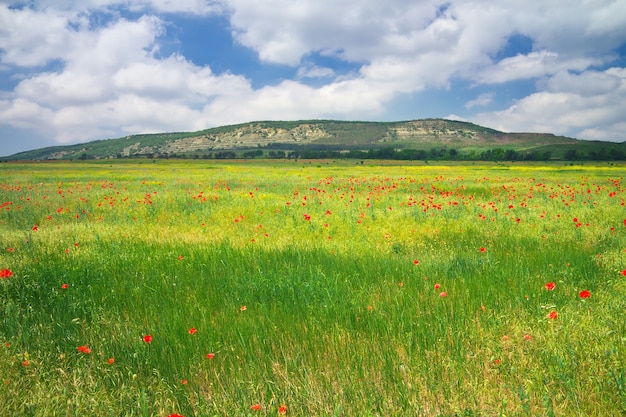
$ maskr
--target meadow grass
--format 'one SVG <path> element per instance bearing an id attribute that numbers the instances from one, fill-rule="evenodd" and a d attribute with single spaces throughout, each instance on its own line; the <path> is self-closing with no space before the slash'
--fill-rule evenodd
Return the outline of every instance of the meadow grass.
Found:
<path id="1" fill-rule="evenodd" d="M 257 416 L 285 414 L 300 416 L 618 416 L 626 414 L 626 223 L 624 166 L 474 165 L 356 165 L 352 163 L 265 162 L 143 162 L 0 164 L 0 296 L 0 408 L 10 415 L 41 416 L 74 415 L 123 416 Z"/>

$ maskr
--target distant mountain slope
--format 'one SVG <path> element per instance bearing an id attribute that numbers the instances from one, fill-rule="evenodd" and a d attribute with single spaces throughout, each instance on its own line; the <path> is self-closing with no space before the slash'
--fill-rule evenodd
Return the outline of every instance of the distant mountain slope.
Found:
<path id="1" fill-rule="evenodd" d="M 213 128 L 195 132 L 166 133 L 134 135 L 116 139 L 100 140 L 75 145 L 50 147 L 19 153 L 2 159 L 17 160 L 91 159 L 138 157 L 147 156 L 170 157 L 174 156 L 205 155 L 218 152 L 240 150 L 278 149 L 287 151 L 297 149 L 365 150 L 389 147 L 397 149 L 428 149 L 433 147 L 454 149 L 460 151 L 466 149 L 477 150 L 495 148 L 530 149 L 555 145 L 580 145 L 582 141 L 552 134 L 518 133 L 506 133 L 465 122 L 440 119 L 425 119 L 399 122 L 375 122 L 320 120 L 290 121 L 261 121 Z"/>

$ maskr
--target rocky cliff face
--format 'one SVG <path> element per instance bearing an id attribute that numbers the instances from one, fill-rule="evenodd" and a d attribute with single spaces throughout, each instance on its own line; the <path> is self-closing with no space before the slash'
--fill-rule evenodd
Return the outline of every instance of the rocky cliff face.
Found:
<path id="1" fill-rule="evenodd" d="M 319 139 L 331 136 L 320 125 L 310 124 L 302 124 L 290 129 L 267 127 L 257 124 L 252 124 L 244 127 L 236 128 L 231 131 L 186 138 L 169 141 L 157 151 L 161 153 L 181 153 L 208 150 L 220 150 L 238 148 L 252 148 L 266 145 L 270 143 L 307 144 Z"/>

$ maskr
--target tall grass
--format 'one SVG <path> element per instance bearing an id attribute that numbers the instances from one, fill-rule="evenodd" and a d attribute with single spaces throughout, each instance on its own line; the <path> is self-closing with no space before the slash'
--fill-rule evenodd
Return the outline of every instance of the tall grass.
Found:
<path id="1" fill-rule="evenodd" d="M 298 163 L 159 163 L 2 165 L 0 191 L 0 267 L 14 274 L 0 280 L 0 408 L 10 414 L 40 416 L 64 415 L 135 416 L 276 415 L 283 404 L 288 415 L 344 416 L 499 416 L 530 415 L 561 416 L 618 416 L 626 413 L 625 327 L 623 315 L 626 304 L 626 218 L 623 167 L 475 166 L 357 166 L 340 163 L 320 166 Z"/>

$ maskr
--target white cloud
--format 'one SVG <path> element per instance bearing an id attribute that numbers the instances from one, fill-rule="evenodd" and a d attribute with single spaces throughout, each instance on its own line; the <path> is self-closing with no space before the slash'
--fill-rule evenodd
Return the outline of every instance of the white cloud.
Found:
<path id="1" fill-rule="evenodd" d="M 484 113 L 468 118 L 473 122 L 505 131 L 520 131 L 547 132 L 583 138 L 610 140 L 624 140 L 624 116 L 626 112 L 626 68 L 612 68 L 602 72 L 588 71 L 578 75 L 567 73 L 559 74 L 548 81 L 548 90 L 529 95 L 503 111 Z"/>
<path id="2" fill-rule="evenodd" d="M 613 50 L 626 41 L 626 11 L 621 0 L 592 2 L 581 0 L 509 0 L 505 2 L 446 0 L 411 1 L 407 0 L 300 0 L 39 0 L 21 8 L 10 8 L 0 1 L 0 69 L 27 68 L 31 71 L 13 90 L 0 92 L 0 123 L 36 129 L 65 142 L 127 133 L 199 129 L 221 124 L 263 119 L 285 119 L 321 117 L 363 119 L 384 116 L 394 99 L 407 94 L 451 87 L 453 81 L 496 86 L 519 80 L 537 80 L 537 91 L 521 99 L 507 109 L 465 118 L 502 130 L 543 131 L 599 137 L 614 135 L 626 113 L 623 69 L 590 70 L 615 58 Z M 256 88 L 244 72 L 215 74 L 209 66 L 197 65 L 178 53 L 161 58 L 162 41 L 175 13 L 199 15 L 220 14 L 229 19 L 235 41 L 253 50 L 263 62 L 292 66 L 296 73 L 295 79 Z M 532 40 L 532 52 L 497 60 L 511 35 L 521 34 Z M 350 62 L 355 71 L 340 76 L 330 67 L 316 64 L 314 57 L 322 55 Z M 464 107 L 469 110 L 492 103 L 495 96 L 488 93 L 467 102 Z M 125 18 L 121 10 L 129 10 L 141 17 Z M 103 23 L 93 16 L 99 13 L 106 16 Z M 317 87 L 306 85 L 314 77 Z"/>
<path id="3" fill-rule="evenodd" d="M 599 59 L 585 58 L 561 59 L 557 53 L 545 51 L 540 51 L 503 59 L 495 65 L 488 67 L 478 73 L 475 79 L 477 82 L 487 84 L 495 84 L 518 80 L 537 78 L 556 73 L 563 70 L 583 70 L 593 65 L 597 65 L 603 62 Z"/>
<path id="4" fill-rule="evenodd" d="M 325 67 L 320 67 L 316 65 L 312 64 L 307 64 L 307 65 L 299 67 L 296 75 L 298 79 L 307 78 L 326 78 L 335 76 L 335 72 L 333 69 Z"/>
<path id="5" fill-rule="evenodd" d="M 478 106 L 485 106 L 491 103 L 493 100 L 495 94 L 492 92 L 490 93 L 486 93 L 479 95 L 476 99 L 468 101 L 465 105 L 465 108 L 469 109 Z"/>

